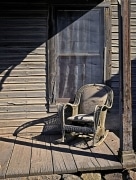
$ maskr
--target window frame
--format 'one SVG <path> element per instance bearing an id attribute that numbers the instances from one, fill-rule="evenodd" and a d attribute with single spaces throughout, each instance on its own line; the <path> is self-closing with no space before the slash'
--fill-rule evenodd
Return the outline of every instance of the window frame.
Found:
<path id="1" fill-rule="evenodd" d="M 54 57 L 56 44 L 55 43 L 55 38 L 51 38 L 56 34 L 57 20 L 57 16 L 56 14 L 57 10 L 62 10 L 67 9 L 65 10 L 74 9 L 72 10 L 78 9 L 79 11 L 79 9 L 83 10 L 84 9 L 88 10 L 90 8 L 95 6 L 89 4 L 88 6 L 86 5 L 81 5 L 77 6 L 71 5 L 50 5 L 49 10 L 49 20 L 48 18 L 49 31 L 48 35 L 49 35 L 47 46 L 48 50 L 47 49 L 48 55 L 47 53 L 48 59 L 48 95 L 47 93 L 48 101 L 48 112 L 57 112 L 57 103 L 55 100 L 55 96 L 53 92 L 55 87 L 55 80 L 51 77 L 55 76 L 55 75 L 52 69 L 53 69 L 57 68 L 52 66 L 55 66 L 55 63 L 50 63 L 50 59 L 53 59 Z M 111 10 L 110 6 L 111 7 L 109 3 L 102 3 L 96 6 L 104 8 L 104 53 L 104 66 L 103 64 L 104 70 L 103 68 L 104 76 L 104 83 L 110 86 L 111 70 Z M 61 100 L 65 102 L 64 103 L 66 102 L 65 98 Z"/>

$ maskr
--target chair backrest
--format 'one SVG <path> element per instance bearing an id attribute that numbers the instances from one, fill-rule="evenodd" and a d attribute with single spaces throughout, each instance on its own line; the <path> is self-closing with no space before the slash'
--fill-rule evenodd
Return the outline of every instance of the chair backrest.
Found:
<path id="1" fill-rule="evenodd" d="M 112 106 L 113 100 L 113 92 L 111 88 L 105 85 L 101 84 L 87 84 L 83 86 L 77 91 L 75 99 L 74 104 L 79 104 L 79 108 L 78 113 L 81 114 L 89 114 L 94 112 L 96 104 L 97 105 L 105 105 Z"/>

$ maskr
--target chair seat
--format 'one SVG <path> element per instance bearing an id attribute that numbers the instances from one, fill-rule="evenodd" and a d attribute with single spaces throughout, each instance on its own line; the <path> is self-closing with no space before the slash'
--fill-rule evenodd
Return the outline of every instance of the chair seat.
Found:
<path id="1" fill-rule="evenodd" d="M 89 134 L 94 133 L 94 128 L 92 126 L 88 127 L 84 126 L 79 126 L 69 125 L 65 125 L 64 128 L 64 130 L 67 130 L 69 132 L 74 132 L 78 133 Z"/>
<path id="2" fill-rule="evenodd" d="M 71 121 L 80 122 L 84 122 L 82 123 L 86 122 L 90 122 L 93 123 L 94 121 L 94 117 L 91 113 L 91 115 L 87 114 L 79 114 L 77 115 L 68 117 L 67 120 Z"/>

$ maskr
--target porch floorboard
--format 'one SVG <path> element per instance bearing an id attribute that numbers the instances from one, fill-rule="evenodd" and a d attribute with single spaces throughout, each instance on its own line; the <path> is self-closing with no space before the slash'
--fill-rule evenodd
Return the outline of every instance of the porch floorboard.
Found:
<path id="1" fill-rule="evenodd" d="M 122 165 L 119 161 L 118 156 L 119 143 L 119 139 L 114 133 L 110 132 L 109 133 L 104 143 L 96 147 L 91 148 L 91 142 L 88 138 L 80 137 L 74 139 L 68 143 L 64 144 L 59 144 L 55 141 L 61 137 L 58 135 L 49 135 L 27 136 L 19 135 L 18 137 L 8 136 L 4 136 L 0 137 L 0 178 L 2 179 L 6 178 L 31 176 L 38 175 L 60 174 L 69 173 L 75 173 L 79 171 L 83 172 L 87 171 L 104 170 L 122 169 Z"/>

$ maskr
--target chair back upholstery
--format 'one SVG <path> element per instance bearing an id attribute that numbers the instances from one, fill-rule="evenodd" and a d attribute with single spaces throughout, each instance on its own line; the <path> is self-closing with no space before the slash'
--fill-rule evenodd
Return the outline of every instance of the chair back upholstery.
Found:
<path id="1" fill-rule="evenodd" d="M 90 114 L 94 112 L 96 104 L 97 105 L 111 105 L 113 96 L 113 93 L 110 87 L 107 86 L 102 84 L 87 84 L 83 86 L 77 91 L 77 93 L 75 99 L 74 104 L 79 104 L 78 114 Z M 109 101 L 111 102 L 108 102 Z"/>

